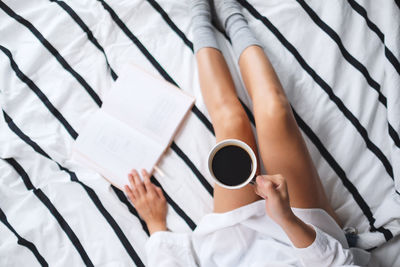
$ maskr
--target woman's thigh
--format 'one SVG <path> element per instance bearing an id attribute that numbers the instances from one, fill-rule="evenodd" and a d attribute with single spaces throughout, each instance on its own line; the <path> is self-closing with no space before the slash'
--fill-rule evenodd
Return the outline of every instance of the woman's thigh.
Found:
<path id="1" fill-rule="evenodd" d="M 255 110 L 256 116 L 257 132 L 261 158 L 264 166 L 268 174 L 281 174 L 286 178 L 290 199 L 291 206 L 297 208 L 321 208 L 325 210 L 339 223 L 339 219 L 329 203 L 319 176 L 292 112 L 290 106 L 286 100 L 282 101 L 280 98 L 275 101 L 282 102 L 272 104 L 274 107 L 269 110 Z M 255 109 L 265 109 L 265 106 L 261 106 L 254 104 Z"/>
<path id="2" fill-rule="evenodd" d="M 227 189 L 216 184 L 214 185 L 214 212 L 220 213 L 230 211 L 261 199 L 254 191 L 253 185 L 249 184 L 242 188 L 238 189 Z M 228 139 L 237 139 L 242 141 L 249 145 L 256 153 L 257 149 L 256 144 L 247 115 L 243 114 L 239 115 L 235 115 L 235 118 L 227 118 L 227 119 L 217 123 L 218 127 L 218 131 L 216 128 L 216 140 L 219 142 Z M 259 172 L 259 167 L 257 170 L 257 175 Z"/>
<path id="3" fill-rule="evenodd" d="M 295 120 L 288 100 L 272 65 L 260 47 L 252 46 L 246 49 L 242 54 L 239 61 L 240 68 L 242 76 L 253 102 L 254 115 L 256 120 L 258 141 L 260 154 L 266 171 L 270 174 L 282 174 L 286 179 L 288 186 L 291 206 L 301 208 L 321 208 L 325 210 L 338 221 L 337 216 L 331 207 L 325 193 L 321 182 L 298 126 Z"/>
<path id="4" fill-rule="evenodd" d="M 227 139 L 238 139 L 246 143 L 256 152 L 256 144 L 248 117 L 238 99 L 232 78 L 223 56 L 221 52 L 213 48 L 202 48 L 197 52 L 196 57 L 198 66 L 201 91 L 214 128 L 217 142 Z M 214 188 L 214 212 L 226 212 L 253 202 L 260 199 L 255 193 L 251 185 L 246 186 L 240 189 L 233 190 L 224 188 L 216 184 Z"/>

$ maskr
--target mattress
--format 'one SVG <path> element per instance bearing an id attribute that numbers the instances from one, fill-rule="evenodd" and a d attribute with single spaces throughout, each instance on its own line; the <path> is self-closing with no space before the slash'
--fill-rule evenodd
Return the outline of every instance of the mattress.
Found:
<path id="1" fill-rule="evenodd" d="M 0 1 L 0 104 L 3 112 L 0 120 L 0 266 L 146 266 L 144 245 L 149 237 L 147 227 L 123 192 L 107 183 L 99 174 L 70 160 L 71 147 L 88 117 L 101 106 L 103 97 L 118 77 L 119 72 L 126 63 L 132 62 L 168 81 L 196 97 L 196 103 L 158 166 L 166 175 L 153 174 L 153 182 L 162 187 L 168 202 L 167 226 L 173 232 L 191 232 L 204 215 L 212 211 L 213 180 L 207 170 L 207 154 L 215 143 L 215 135 L 200 91 L 192 41 L 193 37 L 187 2 L 175 0 L 120 1 L 114 0 L 49 1 L 43 0 L 21 1 Z M 398 0 L 371 1 L 359 0 L 326 1 L 308 0 L 239 0 L 251 28 L 264 47 L 282 82 L 329 199 L 345 226 L 357 228 L 358 234 L 357 246 L 372 252 L 382 266 L 399 266 L 400 230 L 400 4 Z M 228 38 L 216 29 L 215 33 L 233 76 L 239 97 L 255 128 L 251 103 L 243 85 Z"/>

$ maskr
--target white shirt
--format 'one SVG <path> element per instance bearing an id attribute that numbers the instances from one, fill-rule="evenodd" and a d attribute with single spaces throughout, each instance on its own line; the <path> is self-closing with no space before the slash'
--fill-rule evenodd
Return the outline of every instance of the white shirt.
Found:
<path id="1" fill-rule="evenodd" d="M 205 216 L 193 233 L 156 232 L 149 239 L 146 245 L 147 262 L 149 267 L 179 267 L 204 266 L 208 267 L 221 266 L 243 266 L 250 267 L 275 266 L 367 266 L 370 256 L 367 252 L 354 248 L 349 248 L 343 232 L 333 219 L 324 211 L 320 209 L 293 209 L 294 213 L 301 219 L 312 226 L 316 232 L 316 238 L 312 244 L 306 248 L 295 248 L 281 228 L 269 218 L 265 211 L 265 200 L 261 200 L 227 213 L 219 214 L 213 213 Z"/>

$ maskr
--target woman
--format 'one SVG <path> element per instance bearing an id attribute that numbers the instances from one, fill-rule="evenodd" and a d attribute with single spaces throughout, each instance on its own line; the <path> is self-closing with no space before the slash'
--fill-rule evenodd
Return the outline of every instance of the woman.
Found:
<path id="1" fill-rule="evenodd" d="M 219 22 L 224 28 L 231 40 L 245 85 L 253 102 L 261 160 L 269 175 L 258 175 L 255 186 L 250 184 L 240 189 L 231 190 L 214 185 L 214 213 L 205 216 L 192 235 L 166 232 L 166 203 L 161 189 L 152 184 L 147 173 L 142 171 L 144 183 L 140 180 L 139 175 L 135 170 L 129 175 L 130 185 L 125 187 L 126 192 L 140 215 L 147 223 L 151 236 L 146 246 L 148 266 L 316 266 L 339 266 L 359 264 L 366 265 L 369 259 L 369 253 L 363 254 L 364 262 L 358 262 L 361 251 L 348 248 L 346 239 L 340 227 L 341 222 L 330 205 L 299 129 L 292 113 L 291 108 L 278 78 L 261 45 L 251 32 L 237 2 L 235 0 L 217 1 L 215 9 Z M 225 61 L 216 41 L 211 23 L 210 6 L 208 0 L 190 0 L 194 38 L 194 48 L 198 65 L 201 90 L 214 127 L 217 142 L 230 138 L 242 140 L 257 152 L 256 143 L 246 114 L 237 97 L 232 79 Z"/>

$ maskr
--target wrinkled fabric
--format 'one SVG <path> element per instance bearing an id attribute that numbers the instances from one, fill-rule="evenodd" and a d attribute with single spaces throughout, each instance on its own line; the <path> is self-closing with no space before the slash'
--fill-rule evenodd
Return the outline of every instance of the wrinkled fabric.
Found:
<path id="1" fill-rule="evenodd" d="M 252 267 L 271 266 L 368 266 L 370 256 L 368 252 L 354 248 L 349 248 L 343 232 L 333 219 L 323 209 L 293 209 L 294 213 L 301 219 L 312 226 L 316 232 L 316 237 L 312 244 L 305 248 L 295 248 L 282 229 L 265 214 L 265 201 L 262 200 L 227 213 L 206 215 L 192 234 L 186 234 L 167 232 L 156 232 L 151 236 L 146 245 L 146 249 L 149 266 L 205 266 L 209 267 L 224 266 L 248 266 Z"/>

